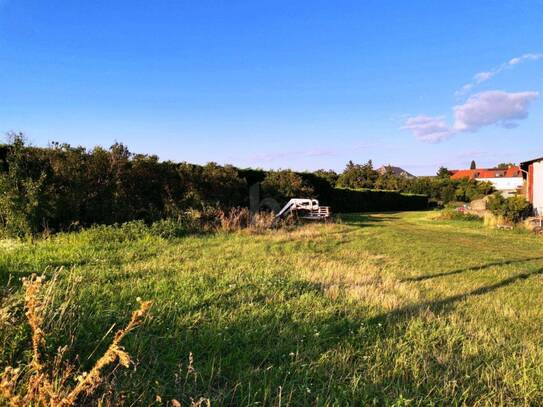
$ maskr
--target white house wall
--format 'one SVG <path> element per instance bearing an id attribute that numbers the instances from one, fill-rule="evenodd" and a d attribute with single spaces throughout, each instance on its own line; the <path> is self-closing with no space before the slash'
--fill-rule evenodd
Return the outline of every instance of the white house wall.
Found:
<path id="1" fill-rule="evenodd" d="M 490 182 L 494 187 L 497 191 L 513 191 L 518 189 L 522 187 L 524 182 L 522 177 L 500 177 L 496 178 L 480 178 L 476 181 L 486 182 Z"/>
<path id="2" fill-rule="evenodd" d="M 537 162 L 533 164 L 533 175 L 534 173 L 533 182 L 533 204 L 534 208 L 538 214 L 543 215 L 543 162 Z"/>

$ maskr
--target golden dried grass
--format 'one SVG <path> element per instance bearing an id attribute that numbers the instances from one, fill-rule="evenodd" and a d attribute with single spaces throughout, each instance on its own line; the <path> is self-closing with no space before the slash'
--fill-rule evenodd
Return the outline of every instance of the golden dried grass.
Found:
<path id="1" fill-rule="evenodd" d="M 131 360 L 129 355 L 120 343 L 125 336 L 140 325 L 151 306 L 151 302 L 145 301 L 140 303 L 140 308 L 133 312 L 130 320 L 126 327 L 117 331 L 111 344 L 103 355 L 95 364 L 90 371 L 77 374 L 73 365 L 66 363 L 62 364 L 67 347 L 60 348 L 52 363 L 52 369 L 46 369 L 46 364 L 42 359 L 42 349 L 46 346 L 45 334 L 43 330 L 45 302 L 40 295 L 43 285 L 43 278 L 33 276 L 24 280 L 26 317 L 31 330 L 32 350 L 32 357 L 28 366 L 23 369 L 19 367 L 8 367 L 0 375 L 0 400 L 13 407 L 35 406 L 42 407 L 66 407 L 75 405 L 82 396 L 92 396 L 105 379 L 104 370 L 107 366 L 117 363 L 125 368 L 129 367 Z"/>

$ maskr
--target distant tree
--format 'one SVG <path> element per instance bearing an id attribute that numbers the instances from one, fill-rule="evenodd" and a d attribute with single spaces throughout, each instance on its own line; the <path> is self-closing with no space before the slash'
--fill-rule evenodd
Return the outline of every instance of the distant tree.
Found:
<path id="1" fill-rule="evenodd" d="M 339 176 L 335 171 L 331 170 L 328 170 L 320 169 L 314 172 L 314 174 L 320 178 L 325 179 L 331 186 L 335 186 L 339 177 Z"/>
<path id="2" fill-rule="evenodd" d="M 355 164 L 350 160 L 345 169 L 338 179 L 337 184 L 338 186 L 346 188 L 374 188 L 376 180 L 379 176 L 378 172 L 374 170 L 372 161 L 370 160 L 364 164 Z"/>
<path id="3" fill-rule="evenodd" d="M 385 166 L 383 170 L 379 172 L 379 175 L 375 182 L 374 187 L 375 189 L 388 190 L 401 191 L 407 189 L 410 184 L 410 179 L 403 175 L 396 175 L 393 170 L 391 166 Z"/>
<path id="4" fill-rule="evenodd" d="M 281 170 L 279 171 L 271 171 L 267 173 L 265 178 L 261 184 L 262 194 L 280 200 L 284 200 L 294 198 L 312 198 L 314 195 L 314 189 L 304 181 L 301 176 L 290 170 Z"/>
<path id="5" fill-rule="evenodd" d="M 470 165 L 470 169 L 473 170 L 475 170 L 477 167 L 475 160 L 472 160 Z"/>
<path id="6" fill-rule="evenodd" d="M 446 184 L 441 188 L 440 192 L 440 196 L 443 203 L 448 203 L 456 200 L 456 190 L 454 184 Z"/>
<path id="7" fill-rule="evenodd" d="M 183 184 L 188 185 L 188 190 L 186 198 L 190 206 L 195 207 L 203 205 L 212 205 L 221 206 L 228 208 L 238 205 L 243 200 L 246 187 L 246 181 L 240 177 L 236 169 L 229 165 L 221 166 L 214 162 L 210 162 L 204 166 L 199 166 L 191 164 L 183 163 L 179 166 L 178 171 Z"/>
<path id="8" fill-rule="evenodd" d="M 437 172 L 437 177 L 440 178 L 450 178 L 450 172 L 446 167 L 442 166 L 442 168 L 441 166 Z"/>
<path id="9" fill-rule="evenodd" d="M 506 169 L 510 167 L 517 165 L 513 163 L 501 163 L 497 165 L 497 168 L 500 169 Z"/>

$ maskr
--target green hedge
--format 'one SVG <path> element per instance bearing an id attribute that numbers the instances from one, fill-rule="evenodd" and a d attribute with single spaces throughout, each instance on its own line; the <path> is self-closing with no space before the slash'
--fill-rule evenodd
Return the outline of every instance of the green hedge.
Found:
<path id="1" fill-rule="evenodd" d="M 7 234 L 17 236 L 39 233 L 46 228 L 50 232 L 69 230 L 75 227 L 120 223 L 141 220 L 149 224 L 165 218 L 177 218 L 189 209 L 203 210 L 209 207 L 219 207 L 225 210 L 249 205 L 249 186 L 266 179 L 267 172 L 259 169 L 238 169 L 231 166 L 222 166 L 212 163 L 202 166 L 185 163 L 162 162 L 155 156 L 132 154 L 123 144 L 115 144 L 108 150 L 98 147 L 92 150 L 61 144 L 54 144 L 47 148 L 28 147 L 22 138 L 15 138 L 12 144 L 0 146 L 0 229 Z M 337 213 L 346 212 L 421 210 L 427 208 L 427 198 L 423 195 L 410 195 L 392 191 L 335 189 L 328 180 L 313 173 L 296 173 L 276 178 L 275 183 L 286 183 L 288 187 L 298 185 L 298 190 L 279 194 L 279 200 L 299 197 L 316 198 Z"/>
<path id="2" fill-rule="evenodd" d="M 299 172 L 298 175 L 314 189 L 314 197 L 318 199 L 321 205 L 326 206 L 330 206 L 333 212 L 338 213 L 372 212 L 385 211 L 397 211 L 424 210 L 429 208 L 429 199 L 427 195 L 421 194 L 417 194 L 401 193 L 397 191 L 393 191 L 366 189 L 335 188 L 322 178 L 312 173 L 303 172 Z M 266 175 L 266 171 L 257 169 L 238 169 L 239 176 L 246 179 L 248 185 L 258 182 L 262 182 Z"/>
<path id="3" fill-rule="evenodd" d="M 330 206 L 335 213 L 373 212 L 376 211 L 399 211 L 424 210 L 428 208 L 428 197 L 425 195 L 407 194 L 394 191 L 389 191 L 365 189 L 356 190 L 350 189 L 334 188 L 333 193 L 325 199 L 321 199 L 321 204 Z"/>

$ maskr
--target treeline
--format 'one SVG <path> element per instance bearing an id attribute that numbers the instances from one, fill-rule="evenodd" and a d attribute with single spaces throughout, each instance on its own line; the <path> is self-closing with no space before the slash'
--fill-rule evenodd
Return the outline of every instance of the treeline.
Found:
<path id="1" fill-rule="evenodd" d="M 163 162 L 153 155 L 132 154 L 123 144 L 115 144 L 108 149 L 97 147 L 91 150 L 53 142 L 48 148 L 39 148 L 26 145 L 21 135 L 12 135 L 10 143 L 0 147 L 0 225 L 6 234 L 19 236 L 36 234 L 45 230 L 56 231 L 88 226 L 94 224 L 111 224 L 139 220 L 149 223 L 166 218 L 180 218 L 189 208 L 205 212 L 210 208 L 226 211 L 235 207 L 247 207 L 249 203 L 248 187 L 257 182 L 261 183 L 263 197 L 273 197 L 281 203 L 292 197 L 314 197 L 337 212 L 424 209 L 428 203 L 427 196 L 435 200 L 466 200 L 485 192 L 475 181 L 454 182 L 447 178 L 421 178 L 411 179 L 376 173 L 370 163 L 360 165 L 349 163 L 345 171 L 339 175 L 331 171 L 317 171 L 313 173 L 296 173 L 292 171 L 268 171 L 237 168 L 210 163 L 202 166 L 185 163 Z M 371 189 L 389 189 L 395 192 L 372 192 Z"/>
<path id="2" fill-rule="evenodd" d="M 344 209 L 343 204 L 336 202 L 337 188 L 362 191 L 393 191 L 397 193 L 407 194 L 424 195 L 432 202 L 436 204 L 444 204 L 454 201 L 469 202 L 475 199 L 481 198 L 494 192 L 494 188 L 491 183 L 467 179 L 455 180 L 451 179 L 449 171 L 445 167 L 440 168 L 435 176 L 413 177 L 395 174 L 392 167 L 385 167 L 379 171 L 374 168 L 371 160 L 363 164 L 356 164 L 350 161 L 342 173 L 338 174 L 332 170 L 318 170 L 312 173 L 298 173 L 306 188 L 315 193 L 324 202 L 331 205 L 335 204 Z M 269 172 L 257 170 L 241 170 L 242 174 L 248 179 L 254 182 L 263 182 Z M 277 182 L 280 178 L 281 172 L 272 175 L 275 180 L 274 185 L 281 184 Z M 284 182 L 286 188 L 292 181 Z"/>
<path id="3" fill-rule="evenodd" d="M 245 205 L 247 198 L 247 184 L 234 167 L 211 163 L 201 166 L 184 163 L 160 162 L 156 156 L 133 154 L 122 144 L 115 144 L 108 150 L 98 147 L 89 151 L 84 148 L 55 143 L 47 148 L 26 147 L 22 137 L 16 136 L 9 145 L 3 146 L 0 151 L 0 224 L 9 235 L 32 235 L 44 230 L 58 231 L 96 224 L 111 224 L 139 220 L 151 223 L 159 219 L 177 217 L 189 208 L 221 207 L 225 209 Z"/>

